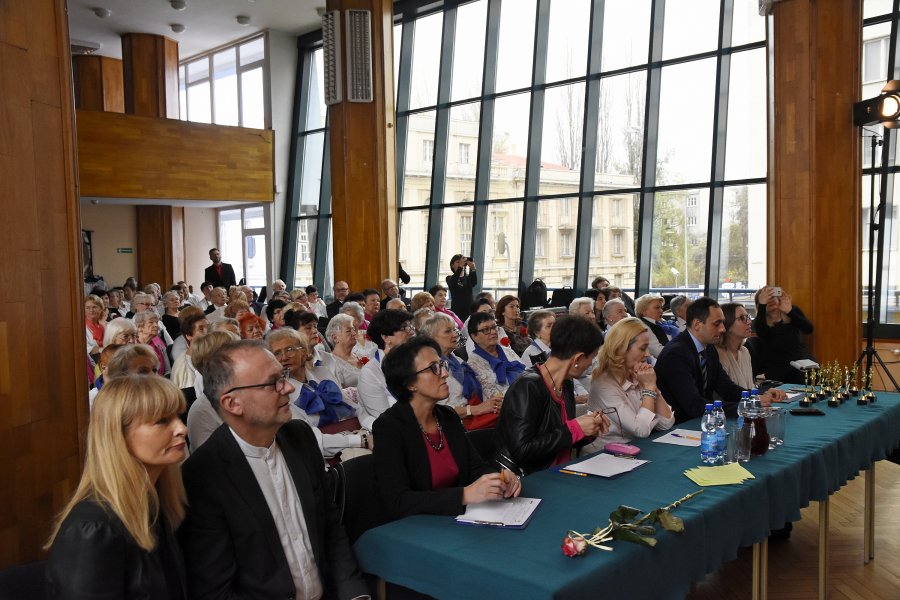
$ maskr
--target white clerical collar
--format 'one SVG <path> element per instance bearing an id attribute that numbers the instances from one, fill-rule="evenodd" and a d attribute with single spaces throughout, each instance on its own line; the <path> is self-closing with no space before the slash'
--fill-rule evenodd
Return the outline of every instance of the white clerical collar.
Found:
<path id="1" fill-rule="evenodd" d="M 233 429 L 229 427 L 229 430 L 234 437 L 245 456 L 249 458 L 256 458 L 265 460 L 270 458 L 277 447 L 274 439 L 272 443 L 269 447 L 257 447 L 243 440 Z"/>

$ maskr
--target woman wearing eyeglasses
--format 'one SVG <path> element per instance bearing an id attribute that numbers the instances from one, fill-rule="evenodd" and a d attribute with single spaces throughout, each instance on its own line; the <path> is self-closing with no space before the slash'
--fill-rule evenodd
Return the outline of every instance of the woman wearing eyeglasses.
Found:
<path id="1" fill-rule="evenodd" d="M 506 471 L 502 476 L 486 463 L 468 439 L 457 414 L 449 407 L 438 404 L 449 395 L 447 364 L 441 356 L 440 346 L 432 339 L 423 336 L 398 346 L 381 362 L 387 387 L 397 402 L 376 420 L 374 426 L 378 442 L 375 452 L 375 467 L 379 490 L 389 515 L 396 519 L 415 514 L 457 515 L 463 513 L 466 505 L 518 496 L 521 490 L 520 480 Z"/>
<path id="2" fill-rule="evenodd" d="M 647 438 L 653 430 L 669 430 L 674 424 L 673 410 L 666 402 L 656 384 L 656 372 L 645 360 L 650 354 L 651 334 L 642 319 L 630 317 L 617 322 L 609 330 L 599 354 L 599 363 L 592 376 L 591 394 L 588 403 L 592 411 L 605 411 L 610 421 L 609 431 L 591 445 L 585 447 L 584 452 L 600 450 L 607 442 L 627 442 L 635 438 Z"/>
<path id="3" fill-rule="evenodd" d="M 325 332 L 325 337 L 332 347 L 331 355 L 333 359 L 332 364 L 338 382 L 344 387 L 357 387 L 360 370 L 362 365 L 357 357 L 353 355 L 353 350 L 357 343 L 357 332 L 354 320 L 350 315 L 342 314 L 336 314 L 329 322 Z"/>
<path id="4" fill-rule="evenodd" d="M 468 363 L 474 371 L 483 390 L 486 399 L 502 398 L 511 384 L 523 373 L 526 367 L 510 347 L 508 340 L 504 344 L 499 337 L 500 330 L 493 314 L 477 312 L 470 316 L 468 324 L 468 332 L 475 345 L 469 354 Z"/>
<path id="5" fill-rule="evenodd" d="M 750 354 L 748 349 L 744 344 L 751 334 L 751 318 L 743 305 L 739 303 L 727 303 L 721 305 L 725 318 L 724 325 L 726 330 L 719 343 L 717 349 L 722 367 L 733 382 L 744 389 L 753 389 L 754 385 L 754 377 Z"/>

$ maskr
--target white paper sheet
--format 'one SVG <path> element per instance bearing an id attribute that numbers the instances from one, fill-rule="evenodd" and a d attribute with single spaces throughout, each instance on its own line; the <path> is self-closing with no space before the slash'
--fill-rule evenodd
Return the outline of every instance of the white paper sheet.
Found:
<path id="1" fill-rule="evenodd" d="M 701 443 L 701 432 L 697 431 L 680 429 L 675 429 L 668 432 L 667 434 L 653 440 L 655 442 L 692 447 L 699 447 Z"/>
<path id="2" fill-rule="evenodd" d="M 464 514 L 456 517 L 456 521 L 467 524 L 483 525 L 501 527 L 521 527 L 525 525 L 540 502 L 540 499 L 519 497 L 495 501 L 489 501 L 468 505 Z"/>
<path id="3" fill-rule="evenodd" d="M 611 477 L 628 472 L 650 461 L 645 460 L 619 457 L 604 453 L 600 453 L 584 461 L 567 466 L 564 470 L 583 473 L 605 477 Z"/>

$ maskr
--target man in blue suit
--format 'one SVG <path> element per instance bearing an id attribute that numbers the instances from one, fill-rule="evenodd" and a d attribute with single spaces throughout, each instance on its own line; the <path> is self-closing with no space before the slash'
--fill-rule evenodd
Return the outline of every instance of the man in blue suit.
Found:
<path id="1" fill-rule="evenodd" d="M 714 392 L 723 399 L 726 415 L 731 418 L 736 417 L 737 406 L 743 390 L 732 381 L 722 367 L 715 346 L 725 333 L 724 314 L 716 301 L 707 297 L 701 297 L 691 303 L 686 314 L 687 329 L 663 347 L 655 366 L 658 387 L 673 409 L 677 424 L 703 415 L 705 404 L 713 402 Z M 767 407 L 774 400 L 784 399 L 784 391 L 772 389 L 761 396 L 762 404 Z"/>

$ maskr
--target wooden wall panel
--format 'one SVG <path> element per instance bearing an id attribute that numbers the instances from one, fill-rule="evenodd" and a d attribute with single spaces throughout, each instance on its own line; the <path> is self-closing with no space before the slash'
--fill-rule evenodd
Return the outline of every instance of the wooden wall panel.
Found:
<path id="1" fill-rule="evenodd" d="M 122 36 L 125 112 L 137 115 L 175 119 L 179 118 L 178 85 L 178 47 L 177 42 L 159 35 L 138 33 L 127 33 Z"/>
<path id="2" fill-rule="evenodd" d="M 122 60 L 109 57 L 95 55 L 73 56 L 73 65 L 75 80 L 75 106 L 80 109 L 124 113 L 124 95 L 123 64 Z"/>
<path id="3" fill-rule="evenodd" d="M 261 202 L 274 201 L 274 160 L 273 131 L 211 125 L 104 112 L 77 110 L 79 171 L 82 196 L 145 199 L 227 200 Z"/>
<path id="4" fill-rule="evenodd" d="M 860 338 L 861 309 L 859 293 L 832 293 L 836 290 L 860 290 L 860 163 L 859 130 L 852 122 L 852 104 L 858 99 L 860 86 L 861 0 L 793 0 L 773 4 L 774 28 L 768 33 L 771 46 L 770 79 L 774 85 L 774 106 L 770 107 L 769 214 L 769 282 L 786 288 L 817 328 L 810 341 L 815 356 L 822 361 L 838 360 L 845 364 L 855 360 Z"/>
<path id="5" fill-rule="evenodd" d="M 39 559 L 52 521 L 76 486 L 81 467 L 81 434 L 87 418 L 87 386 L 81 272 L 79 207 L 77 197 L 71 68 L 65 0 L 7 0 L 0 3 L 0 202 L 3 210 L 0 231 L 5 257 L 0 263 L 0 410 L 0 481 L 0 568 Z"/>
<path id="6" fill-rule="evenodd" d="M 349 281 L 354 290 L 371 286 L 380 289 L 380 282 L 386 277 L 396 278 L 398 263 L 397 215 L 394 155 L 394 113 L 392 29 L 392 4 L 390 0 L 328 0 L 327 10 L 364 9 L 372 11 L 372 43 L 374 103 L 350 103 L 346 101 L 330 107 L 329 117 L 330 127 L 332 190 L 332 218 L 334 241 L 334 279 Z"/>
<path id="7" fill-rule="evenodd" d="M 163 206 L 138 206 L 136 210 L 138 281 L 144 286 L 152 282 L 158 283 L 164 291 L 175 282 L 173 249 L 174 245 L 173 234 L 177 228 L 173 224 L 173 207 Z"/>

